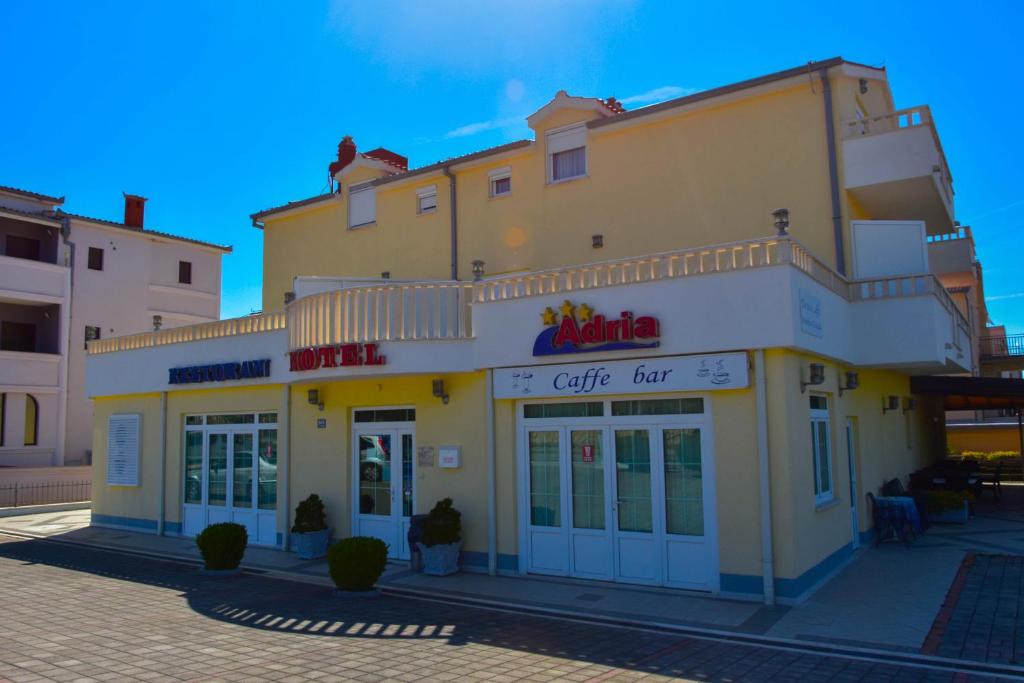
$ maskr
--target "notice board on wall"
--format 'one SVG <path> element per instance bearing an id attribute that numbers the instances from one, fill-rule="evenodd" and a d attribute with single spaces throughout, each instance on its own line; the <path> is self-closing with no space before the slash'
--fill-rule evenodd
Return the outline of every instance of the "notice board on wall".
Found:
<path id="1" fill-rule="evenodd" d="M 107 484 L 114 486 L 139 486 L 139 449 L 141 416 L 137 414 L 115 414 L 108 417 L 107 480 Z"/>

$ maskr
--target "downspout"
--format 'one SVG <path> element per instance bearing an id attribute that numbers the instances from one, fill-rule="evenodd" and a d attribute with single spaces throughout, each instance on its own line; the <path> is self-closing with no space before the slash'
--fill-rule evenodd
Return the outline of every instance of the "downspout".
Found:
<path id="1" fill-rule="evenodd" d="M 283 406 L 282 415 L 278 425 L 279 431 L 278 447 L 279 455 L 279 470 L 282 475 L 279 479 L 279 488 L 282 494 L 284 521 L 282 547 L 286 552 L 290 547 L 290 428 L 291 407 L 290 398 L 290 385 L 285 384 L 282 389 L 282 402 Z"/>
<path id="2" fill-rule="evenodd" d="M 823 86 L 824 112 L 827 143 L 833 227 L 835 246 L 836 270 L 841 275 L 846 276 L 845 256 L 839 182 L 832 94 L 827 68 L 821 68 L 819 72 Z"/>
<path id="3" fill-rule="evenodd" d="M 68 247 L 68 257 L 67 262 L 68 272 L 65 278 L 66 294 L 66 303 L 62 308 L 61 324 L 63 328 L 61 343 L 61 361 L 59 370 L 62 389 L 62 395 L 59 401 L 57 434 L 59 440 L 57 446 L 58 464 L 63 466 L 65 462 L 66 448 L 66 429 L 68 398 L 68 388 L 70 357 L 71 317 L 72 297 L 74 282 L 75 244 L 69 240 L 71 229 L 70 219 L 58 208 L 55 213 L 61 224 L 60 232 L 62 240 Z"/>
<path id="4" fill-rule="evenodd" d="M 485 371 L 486 440 L 488 506 L 487 511 L 488 539 L 488 574 L 492 576 L 497 575 L 497 533 L 496 522 L 497 516 L 496 493 L 496 465 L 494 409 L 493 402 L 493 372 L 490 368 Z"/>
<path id="5" fill-rule="evenodd" d="M 775 605 L 772 526 L 771 483 L 768 438 L 768 415 L 764 353 L 763 349 L 758 349 L 754 352 L 756 387 L 757 437 L 759 472 L 759 493 L 760 503 L 762 568 L 764 603 L 769 606 Z"/>
<path id="6" fill-rule="evenodd" d="M 168 391 L 162 391 L 160 396 L 161 416 L 160 439 L 161 439 L 160 456 L 159 499 L 159 508 L 157 532 L 157 536 L 163 536 L 165 532 L 166 510 L 166 477 L 167 455 L 167 415 Z"/>
<path id="7" fill-rule="evenodd" d="M 453 282 L 458 279 L 458 244 L 457 221 L 457 192 L 456 179 L 455 175 L 450 172 L 450 166 L 443 166 L 443 173 L 449 182 L 450 224 L 450 278 Z"/>

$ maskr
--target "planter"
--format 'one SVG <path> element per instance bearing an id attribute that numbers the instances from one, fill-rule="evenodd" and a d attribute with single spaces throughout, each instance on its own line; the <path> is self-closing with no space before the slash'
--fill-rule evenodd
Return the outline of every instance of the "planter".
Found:
<path id="1" fill-rule="evenodd" d="M 931 512 L 927 513 L 929 522 L 942 523 L 965 524 L 969 518 L 969 504 L 965 499 L 961 508 L 957 509 L 947 509 L 937 513 Z"/>
<path id="2" fill-rule="evenodd" d="M 319 531 L 301 533 L 297 532 L 292 534 L 295 545 L 295 551 L 299 558 L 304 559 L 315 559 L 325 557 L 330 544 L 331 536 L 331 529 L 324 529 Z"/>
<path id="3" fill-rule="evenodd" d="M 419 542 L 417 545 L 423 560 L 423 573 L 435 576 L 445 576 L 458 572 L 458 565 L 461 543 L 441 544 L 429 547 Z"/>

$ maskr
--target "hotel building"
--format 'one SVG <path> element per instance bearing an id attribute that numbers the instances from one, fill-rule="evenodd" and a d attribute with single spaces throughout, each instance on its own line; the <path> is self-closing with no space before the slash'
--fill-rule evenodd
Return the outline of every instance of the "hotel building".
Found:
<path id="1" fill-rule="evenodd" d="M 230 520 L 247 525 L 251 543 L 287 548 L 293 508 L 311 492 L 324 498 L 335 538 L 369 534 L 386 540 L 393 559 L 409 559 L 408 520 L 449 495 L 464 515 L 463 569 L 512 575 L 539 574 L 671 587 L 759 600 L 798 601 L 829 577 L 873 531 L 865 495 L 944 454 L 942 403 L 912 390 L 912 375 L 973 374 L 977 365 L 978 309 L 966 298 L 954 299 L 931 264 L 934 237 L 956 232 L 951 174 L 928 106 L 896 109 L 885 71 L 836 57 L 628 112 L 615 100 L 559 94 L 528 118 L 533 137 L 412 170 L 402 155 L 380 147 L 364 153 L 346 136 L 329 166 L 331 192 L 253 214 L 265 246 L 262 315 L 90 342 L 87 389 L 95 400 L 93 524 L 193 537 L 209 523 Z"/>

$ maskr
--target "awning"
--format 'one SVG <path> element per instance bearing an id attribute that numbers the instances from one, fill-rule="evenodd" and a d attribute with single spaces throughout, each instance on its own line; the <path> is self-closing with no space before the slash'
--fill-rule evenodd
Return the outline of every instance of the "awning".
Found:
<path id="1" fill-rule="evenodd" d="M 911 394 L 922 394 L 939 395 L 943 397 L 945 410 L 1019 409 L 1024 409 L 1024 379 L 983 377 L 953 376 L 916 376 L 911 378 Z"/>

